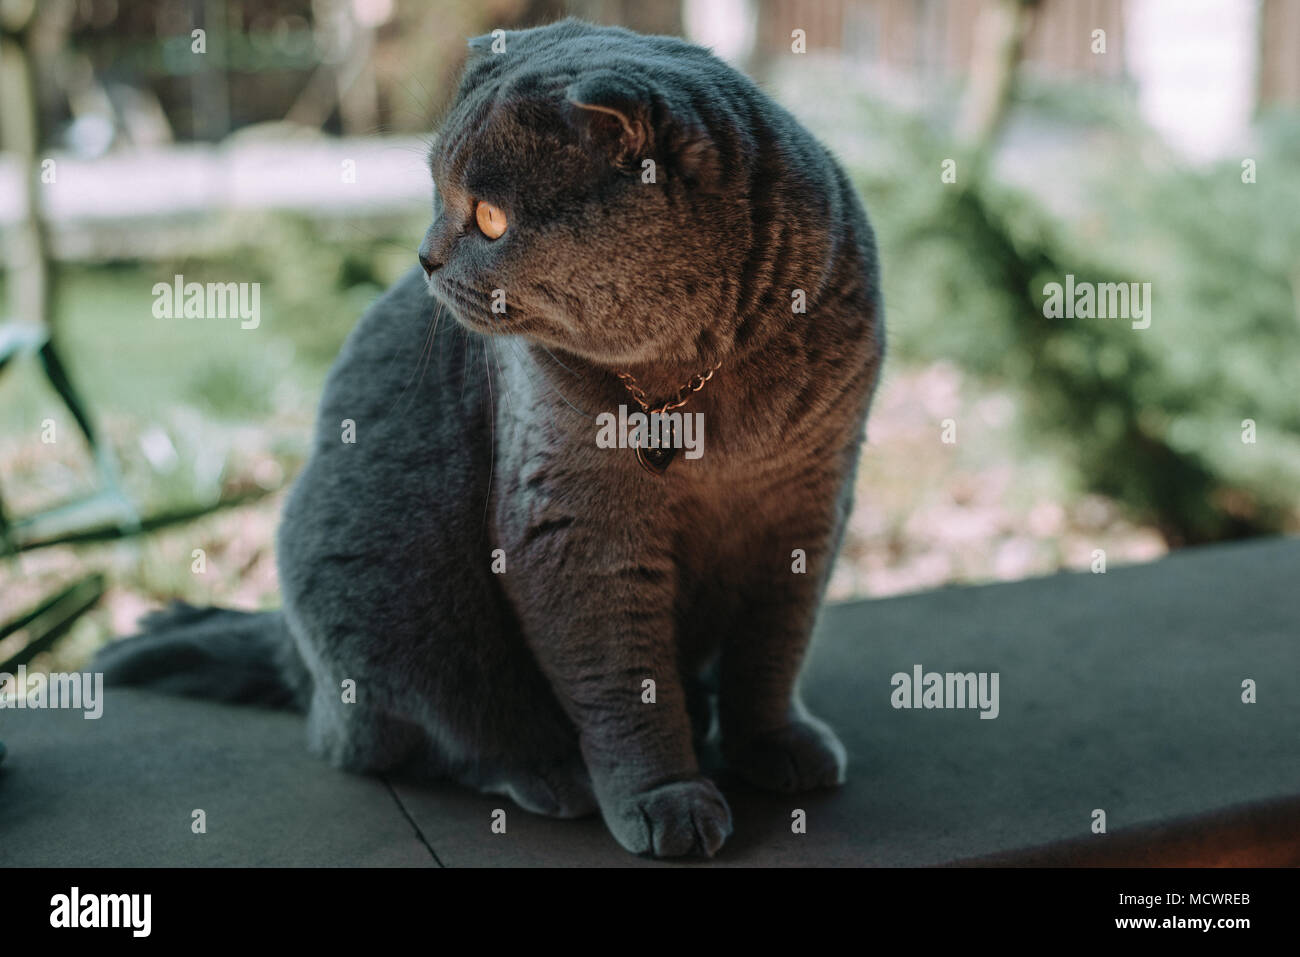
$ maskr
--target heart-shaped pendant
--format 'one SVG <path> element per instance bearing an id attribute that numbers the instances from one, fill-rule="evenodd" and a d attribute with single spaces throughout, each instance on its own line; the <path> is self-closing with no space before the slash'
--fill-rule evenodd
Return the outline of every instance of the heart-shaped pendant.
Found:
<path id="1" fill-rule="evenodd" d="M 644 447 L 637 445 L 635 449 L 638 462 L 648 471 L 657 475 L 664 474 L 678 452 L 675 429 L 668 427 L 668 444 L 657 447 Z"/>

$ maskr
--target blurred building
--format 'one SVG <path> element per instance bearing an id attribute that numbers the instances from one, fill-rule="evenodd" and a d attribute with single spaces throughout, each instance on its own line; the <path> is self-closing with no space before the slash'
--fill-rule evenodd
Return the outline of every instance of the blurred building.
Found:
<path id="1" fill-rule="evenodd" d="M 1143 116 L 1174 146 L 1194 158 L 1212 157 L 1239 145 L 1250 123 L 1263 108 L 1300 108 L 1300 0 L 1041 0 L 1033 5 L 1021 65 L 1028 76 L 1050 81 L 1123 85 L 1133 91 Z M 946 95 L 969 74 L 982 16 L 1007 0 L 687 0 L 686 26 L 695 38 L 755 71 L 790 52 L 792 29 L 804 30 L 808 51 L 842 55 L 858 64 L 880 93 Z M 1097 51 L 1095 31 L 1104 31 L 1104 54 Z M 737 15 L 749 18 L 745 28 L 737 27 Z"/>

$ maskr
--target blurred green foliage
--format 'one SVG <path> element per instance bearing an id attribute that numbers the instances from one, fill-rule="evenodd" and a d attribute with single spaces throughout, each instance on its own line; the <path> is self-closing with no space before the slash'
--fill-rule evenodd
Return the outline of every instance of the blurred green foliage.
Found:
<path id="1" fill-rule="evenodd" d="M 1300 155 L 1296 119 L 1261 125 L 1256 153 L 1257 183 L 1244 183 L 1238 160 L 1194 170 L 1161 155 L 1137 165 L 1122 149 L 1101 163 L 1072 222 L 1057 221 L 1026 193 L 959 170 L 957 183 L 937 188 L 941 162 L 962 152 L 923 121 L 865 105 L 879 150 L 853 170 L 873 215 L 882 251 L 889 335 L 895 361 L 951 361 L 987 380 L 1015 389 L 1026 409 L 1024 442 L 1057 447 L 1086 488 L 1119 499 L 1176 545 L 1281 530 L 1295 523 L 1300 457 L 1300 199 Z M 1134 330 L 1126 319 L 1045 318 L 1044 284 L 1064 281 L 1067 273 L 1079 281 L 1152 283 L 1151 328 Z M 1257 442 L 1242 442 L 1245 419 L 1256 421 Z"/>
<path id="2" fill-rule="evenodd" d="M 118 454 L 129 493 L 145 514 L 189 508 L 245 491 L 253 464 L 269 453 L 291 475 L 307 452 L 320 387 L 341 345 L 365 308 L 414 260 L 421 222 L 333 225 L 281 214 L 246 216 L 220 226 L 252 240 L 224 255 L 180 256 L 160 262 L 58 267 L 55 332 L 74 380 Z M 18 515 L 88 492 L 93 483 L 88 450 L 36 362 L 14 362 L 0 378 L 0 489 Z M 193 282 L 261 282 L 260 325 L 246 330 L 235 320 L 155 317 L 153 286 L 178 274 Z M 39 443 L 43 421 L 61 422 L 59 445 L 46 447 Z"/>

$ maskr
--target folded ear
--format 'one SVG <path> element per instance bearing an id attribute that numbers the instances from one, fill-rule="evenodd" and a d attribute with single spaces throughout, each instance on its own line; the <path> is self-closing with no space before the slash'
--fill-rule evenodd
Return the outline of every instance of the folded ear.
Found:
<path id="1" fill-rule="evenodd" d="M 491 33 L 471 38 L 466 42 L 469 50 L 469 57 L 473 59 L 489 52 L 505 52 L 506 32 L 502 30 L 498 30 Z"/>
<path id="2" fill-rule="evenodd" d="M 717 150 L 695 114 L 679 115 L 661 98 L 630 79 L 607 69 L 580 77 L 566 89 L 566 98 L 574 108 L 574 120 L 591 146 L 606 155 L 612 164 L 626 172 L 641 173 L 643 160 L 650 158 L 669 164 L 670 171 L 701 184 L 711 182 L 718 173 Z"/>
<path id="3" fill-rule="evenodd" d="M 648 92 L 637 88 L 633 83 L 609 71 L 602 71 L 579 78 L 566 89 L 566 99 L 576 108 L 575 119 L 586 140 L 595 148 L 605 153 L 616 166 L 628 169 L 636 168 L 641 160 L 653 151 L 654 141 L 650 115 L 651 100 Z"/>

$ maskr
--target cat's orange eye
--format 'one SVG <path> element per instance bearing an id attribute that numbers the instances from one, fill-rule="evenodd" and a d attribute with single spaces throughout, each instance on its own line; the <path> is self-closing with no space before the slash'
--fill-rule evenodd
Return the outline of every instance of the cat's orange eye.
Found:
<path id="1" fill-rule="evenodd" d="M 507 228 L 507 220 L 503 211 L 490 203 L 479 201 L 476 206 L 475 216 L 477 224 L 482 233 L 490 239 L 496 239 L 503 235 Z"/>

